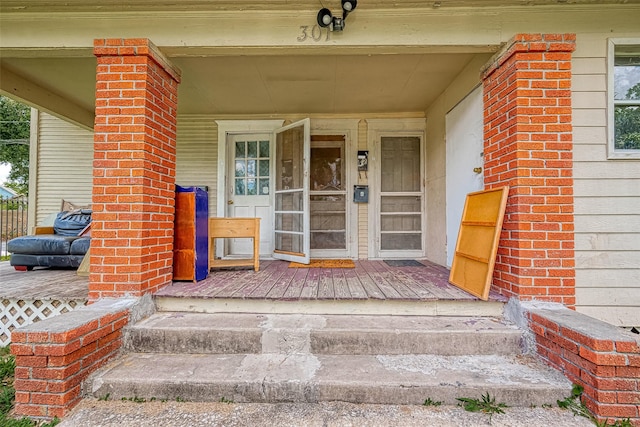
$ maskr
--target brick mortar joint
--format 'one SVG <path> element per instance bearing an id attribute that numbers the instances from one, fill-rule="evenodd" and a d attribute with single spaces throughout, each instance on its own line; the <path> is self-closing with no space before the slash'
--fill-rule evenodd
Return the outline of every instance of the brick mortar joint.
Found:
<path id="1" fill-rule="evenodd" d="M 560 40 L 546 40 L 546 34 L 542 34 L 540 40 L 525 40 L 524 34 L 519 34 L 512 37 L 508 42 L 503 43 L 501 47 L 489 60 L 481 69 L 480 74 L 482 80 L 487 79 L 506 62 L 517 53 L 536 52 L 558 52 L 570 53 L 574 51 L 576 44 L 575 35 L 571 34 L 562 36 Z M 559 43 L 568 44 L 572 46 L 565 50 L 549 50 L 550 46 Z M 531 48 L 531 44 L 536 45 L 542 44 L 547 47 L 543 49 L 537 47 Z"/>
<path id="2" fill-rule="evenodd" d="M 181 70 L 168 59 L 150 39 L 141 39 L 140 41 L 146 43 L 146 46 L 138 45 L 126 45 L 125 40 L 139 40 L 137 39 L 106 39 L 107 40 L 122 40 L 122 44 L 117 46 L 101 45 L 98 43 L 104 39 L 94 39 L 94 55 L 97 57 L 108 57 L 131 56 L 145 56 L 151 59 L 162 69 L 169 74 L 174 81 L 179 84 L 181 81 Z M 125 47 L 132 48 L 133 54 L 99 52 L 104 49 L 109 49 L 118 48 L 121 47 Z M 149 52 L 138 53 L 138 49 L 143 47 Z"/>
<path id="3" fill-rule="evenodd" d="M 568 341 L 575 344 L 580 348 L 582 348 L 599 356 L 620 356 L 624 357 L 626 365 L 615 365 L 618 366 L 628 366 L 629 362 L 629 355 L 636 355 L 636 352 L 627 352 L 618 350 L 616 344 L 621 343 L 638 344 L 640 341 L 634 337 L 626 337 L 620 336 L 616 337 L 604 338 L 593 336 L 567 324 L 548 317 L 534 309 L 530 310 L 525 308 L 525 312 L 530 325 L 536 325 L 540 330 L 532 329 L 534 334 L 543 338 L 551 340 L 547 335 L 547 331 L 567 340 Z M 588 345 L 577 341 L 564 333 L 563 329 L 570 331 L 598 343 L 612 342 L 614 349 L 601 350 L 595 349 Z M 538 321 L 533 318 L 532 314 L 539 316 L 545 321 L 556 325 L 559 330 L 555 331 L 547 325 Z M 568 349 L 560 342 L 552 341 L 563 349 Z M 618 329 L 614 325 L 608 325 L 612 328 Z M 582 357 L 577 351 L 573 353 Z M 566 310 L 572 313 L 580 315 L 570 310 Z"/>

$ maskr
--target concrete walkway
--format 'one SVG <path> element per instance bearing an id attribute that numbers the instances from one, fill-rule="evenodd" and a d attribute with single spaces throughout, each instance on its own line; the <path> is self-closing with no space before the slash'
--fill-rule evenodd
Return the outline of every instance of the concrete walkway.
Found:
<path id="1" fill-rule="evenodd" d="M 494 415 L 490 425 L 488 415 L 481 413 L 471 413 L 454 406 L 426 407 L 422 406 L 368 405 L 334 402 L 314 404 L 254 404 L 165 402 L 136 403 L 128 401 L 99 401 L 91 399 L 82 401 L 58 427 L 126 427 L 187 426 L 191 427 L 208 426 L 269 426 L 286 427 L 290 426 L 321 427 L 356 426 L 423 427 L 432 426 L 451 427 L 455 426 L 468 427 L 482 426 L 539 427 L 549 426 L 580 427 L 594 426 L 587 418 L 573 416 L 570 411 L 557 408 L 505 408 L 505 414 Z"/>

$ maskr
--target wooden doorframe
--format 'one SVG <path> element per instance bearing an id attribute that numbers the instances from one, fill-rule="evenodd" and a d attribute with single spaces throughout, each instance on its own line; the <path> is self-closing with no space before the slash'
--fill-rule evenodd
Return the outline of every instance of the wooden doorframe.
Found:
<path id="1" fill-rule="evenodd" d="M 369 174 L 368 250 L 369 258 L 376 259 L 381 259 L 380 240 L 380 225 L 378 220 L 380 212 L 380 192 L 379 183 L 381 175 L 380 141 L 382 137 L 387 136 L 392 137 L 405 136 L 420 137 L 420 142 L 421 169 L 422 209 L 421 227 L 422 231 L 422 251 L 408 251 L 401 256 L 406 257 L 421 258 L 426 255 L 427 217 L 426 208 L 427 204 L 426 183 L 426 144 L 425 140 L 426 118 L 406 118 L 404 119 L 367 119 L 367 139 L 372 146 L 369 155 Z"/>
<path id="2" fill-rule="evenodd" d="M 215 120 L 218 129 L 217 140 L 217 184 L 216 188 L 217 194 L 216 217 L 225 217 L 226 213 L 227 198 L 226 183 L 227 178 L 226 174 L 227 170 L 227 138 L 229 135 L 246 134 L 259 134 L 266 133 L 273 134 L 274 130 L 281 127 L 285 120 Z M 216 257 L 222 257 L 224 249 L 222 244 L 216 248 Z M 272 193 L 271 195 L 270 205 L 273 206 Z M 273 147 L 273 142 L 270 137 L 271 145 Z M 271 173 L 273 176 L 273 169 Z"/>

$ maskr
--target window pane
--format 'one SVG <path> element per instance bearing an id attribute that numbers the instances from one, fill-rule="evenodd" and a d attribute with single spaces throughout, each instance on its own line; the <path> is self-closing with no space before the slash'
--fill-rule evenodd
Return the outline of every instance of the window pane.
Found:
<path id="1" fill-rule="evenodd" d="M 615 106 L 615 149 L 640 149 L 640 106 Z"/>
<path id="2" fill-rule="evenodd" d="M 381 190 L 384 192 L 403 192 L 420 191 L 420 138 L 416 137 L 381 137 Z"/>
<path id="3" fill-rule="evenodd" d="M 247 170 L 246 172 L 247 176 L 251 177 L 255 177 L 256 175 L 256 165 L 257 161 L 255 160 L 248 160 L 247 163 Z"/>
<path id="4" fill-rule="evenodd" d="M 313 191 L 343 190 L 342 179 L 342 151 L 340 147 L 311 147 L 311 154 L 310 172 L 311 190 Z"/>
<path id="5" fill-rule="evenodd" d="M 269 148 L 269 141 L 260 141 L 259 144 L 259 157 L 263 158 L 267 158 L 270 157 Z"/>
<path id="6" fill-rule="evenodd" d="M 246 143 L 248 147 L 247 150 L 247 157 L 250 158 L 257 158 L 257 141 L 250 141 Z"/>
<path id="7" fill-rule="evenodd" d="M 245 184 L 244 179 L 236 179 L 235 182 L 235 195 L 245 195 Z"/>
<path id="8" fill-rule="evenodd" d="M 236 148 L 236 152 L 235 157 L 238 158 L 244 158 L 245 156 L 245 141 L 235 142 Z"/>
<path id="9" fill-rule="evenodd" d="M 260 195 L 268 195 L 269 193 L 269 179 L 262 178 L 260 179 L 259 180 L 259 189 Z"/>
<path id="10" fill-rule="evenodd" d="M 246 187 L 247 195 L 257 195 L 257 184 L 256 179 L 247 179 Z"/>
<path id="11" fill-rule="evenodd" d="M 420 250 L 422 245 L 421 244 L 421 234 L 381 234 L 381 240 L 380 244 L 382 250 Z"/>
<path id="12" fill-rule="evenodd" d="M 621 46 L 616 46 L 615 54 L 614 81 L 614 100 L 640 100 L 640 46 L 635 46 L 623 45 Z"/>
<path id="13" fill-rule="evenodd" d="M 246 176 L 246 171 L 245 162 L 242 160 L 236 160 L 235 165 L 235 176 L 238 177 L 242 177 Z"/>
<path id="14" fill-rule="evenodd" d="M 421 196 L 382 196 L 381 199 L 381 212 L 421 212 Z"/>
<path id="15" fill-rule="evenodd" d="M 260 160 L 259 163 L 259 176 L 264 177 L 268 177 L 269 175 L 269 161 L 267 160 Z"/>

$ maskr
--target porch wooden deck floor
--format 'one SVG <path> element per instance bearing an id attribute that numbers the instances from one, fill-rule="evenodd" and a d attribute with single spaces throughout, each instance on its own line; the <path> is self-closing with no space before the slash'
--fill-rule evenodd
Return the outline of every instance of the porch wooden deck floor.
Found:
<path id="1" fill-rule="evenodd" d="M 78 276 L 75 269 L 60 269 L 36 268 L 31 271 L 16 271 L 7 260 L 0 263 L 0 299 L 16 299 L 31 300 L 36 299 L 59 300 L 88 300 L 88 277 Z"/>
<path id="2" fill-rule="evenodd" d="M 260 272 L 255 272 L 251 269 L 227 269 L 213 270 L 207 279 L 197 282 L 174 282 L 160 291 L 155 295 L 164 297 L 206 299 L 274 300 L 286 301 L 307 300 L 345 300 L 446 301 L 475 301 L 479 299 L 448 283 L 449 269 L 424 260 L 420 261 L 424 266 L 392 267 L 381 261 L 355 261 L 355 268 L 289 268 L 289 262 L 273 260 L 263 260 L 260 264 Z M 16 271 L 8 262 L 0 262 L 0 299 L 33 299 L 86 300 L 88 296 L 88 277 L 77 276 L 74 269 L 59 269 L 37 268 L 29 272 Z M 491 291 L 489 301 L 506 302 L 505 297 Z"/>
<path id="3" fill-rule="evenodd" d="M 449 272 L 447 268 L 422 260 L 423 266 L 410 266 L 402 267 L 390 266 L 383 261 L 355 260 L 355 268 L 289 268 L 289 262 L 273 260 L 260 261 L 260 268 L 258 272 L 246 269 L 223 269 L 213 270 L 209 277 L 199 282 L 175 282 L 155 294 L 162 297 L 208 299 L 277 300 L 284 301 L 321 300 L 385 300 L 408 301 L 475 301 L 479 299 L 448 283 Z M 507 301 L 497 293 L 490 292 L 490 301 L 501 302 Z"/>

